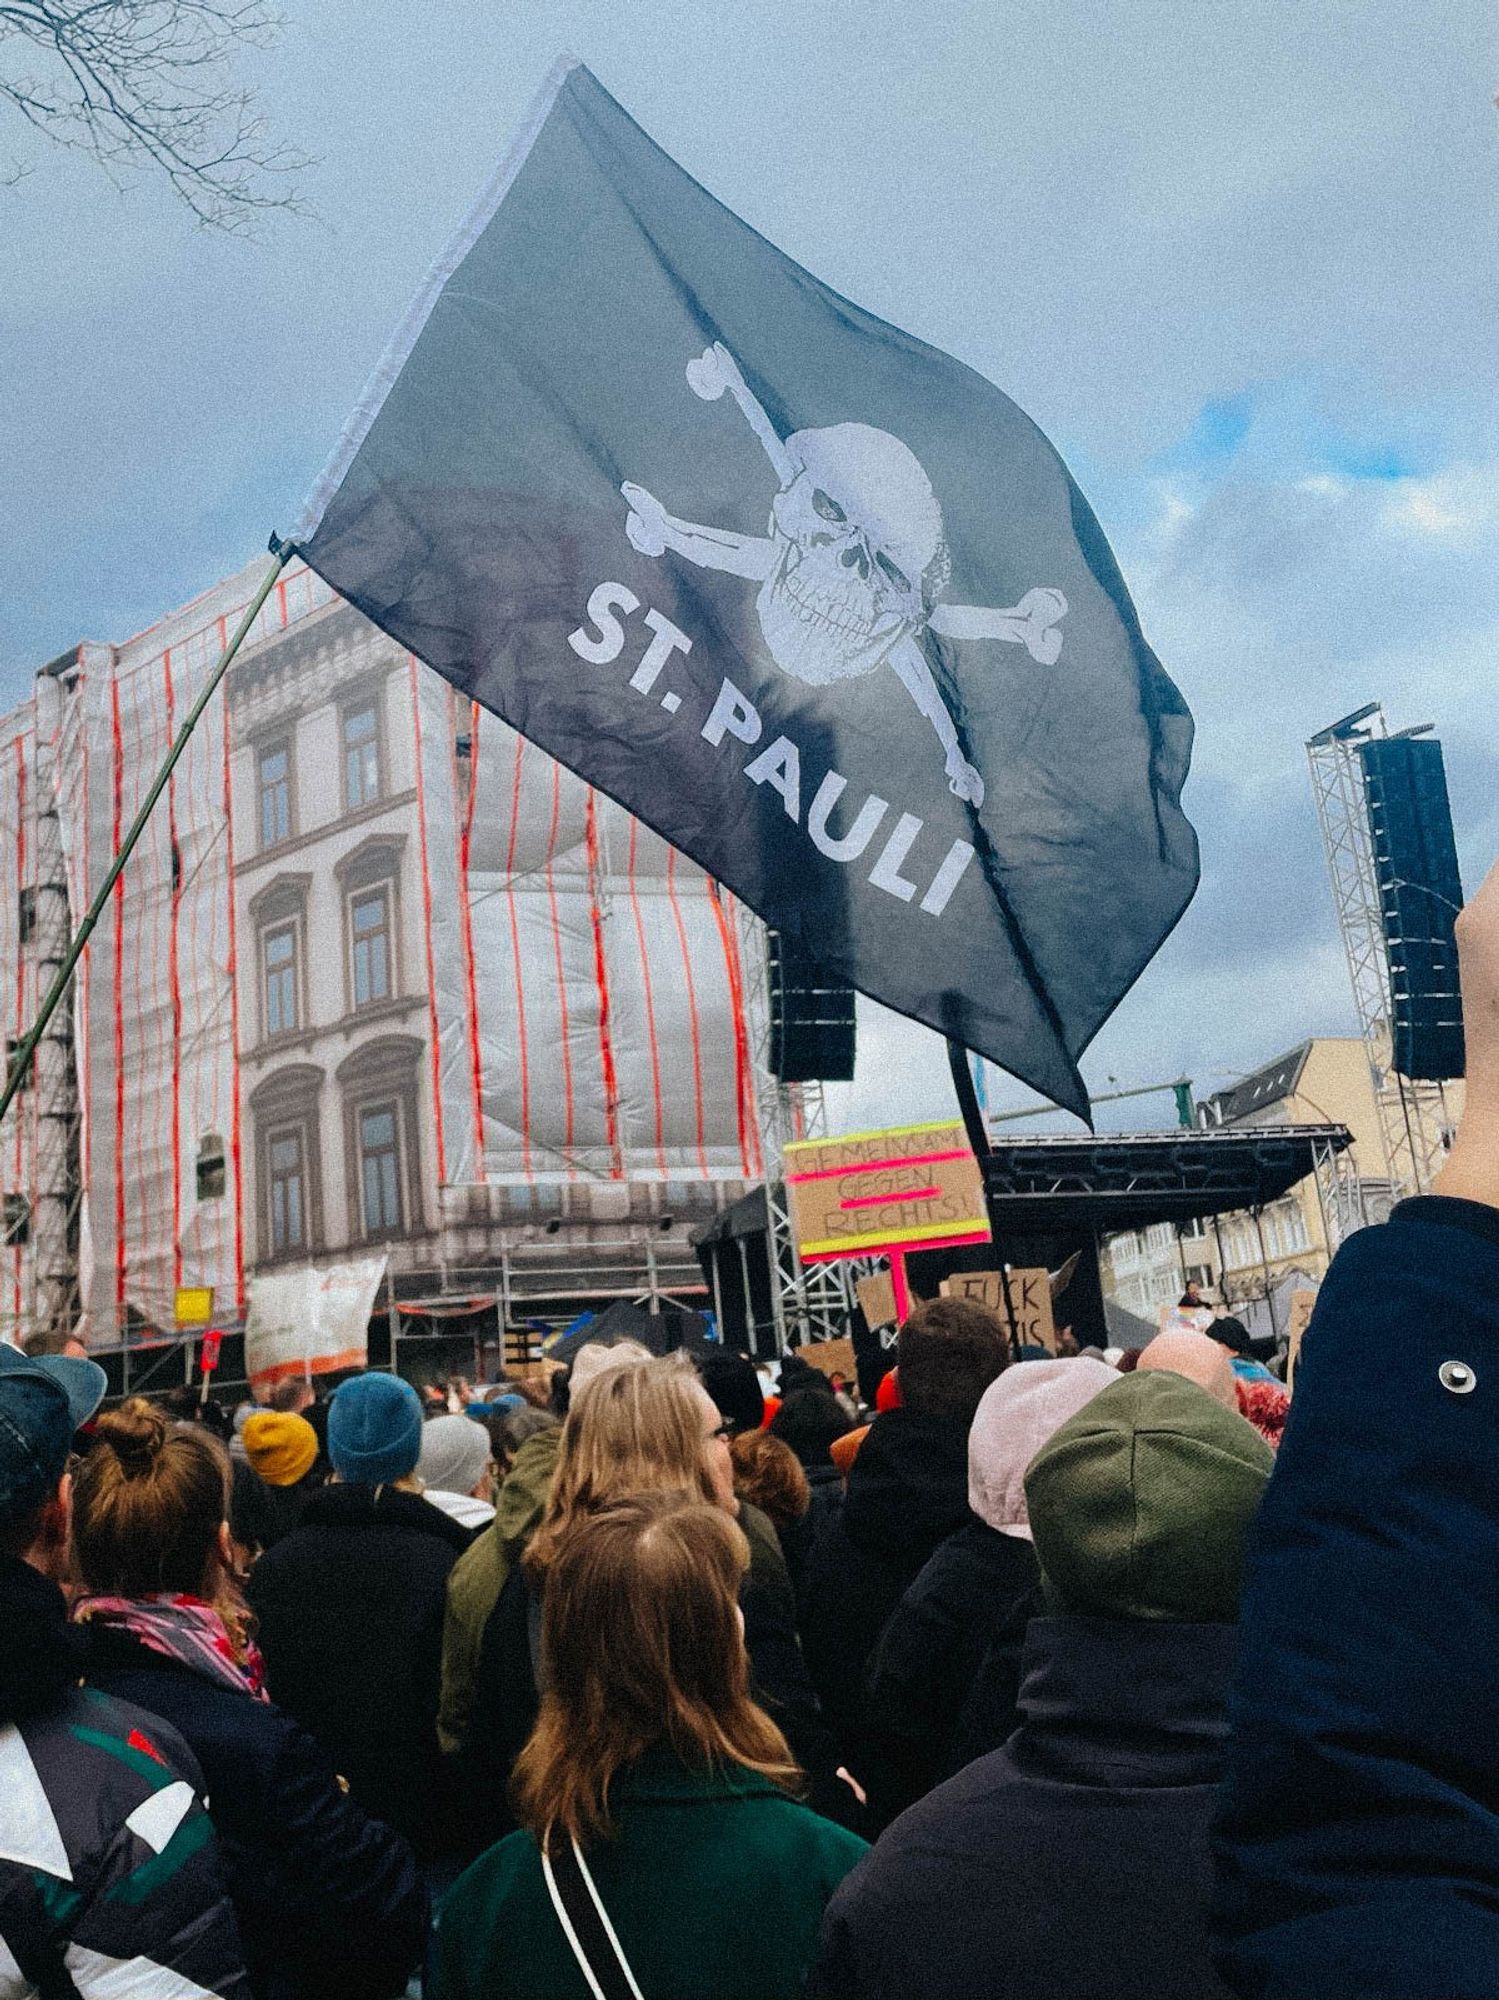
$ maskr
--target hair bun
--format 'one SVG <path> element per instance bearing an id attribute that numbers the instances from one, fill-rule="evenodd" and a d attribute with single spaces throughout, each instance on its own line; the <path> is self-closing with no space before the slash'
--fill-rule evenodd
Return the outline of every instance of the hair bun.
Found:
<path id="1" fill-rule="evenodd" d="M 150 1471 L 170 1435 L 170 1424 L 164 1412 L 140 1397 L 131 1397 L 116 1410 L 100 1415 L 96 1425 L 96 1437 L 113 1451 L 127 1477 L 136 1477 Z"/>

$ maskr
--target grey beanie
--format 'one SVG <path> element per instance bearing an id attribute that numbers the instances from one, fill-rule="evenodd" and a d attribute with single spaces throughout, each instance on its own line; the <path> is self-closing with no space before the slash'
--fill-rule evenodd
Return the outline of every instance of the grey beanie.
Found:
<path id="1" fill-rule="evenodd" d="M 490 1435 L 478 1421 L 461 1414 L 446 1414 L 430 1420 L 423 1427 L 417 1471 L 425 1486 L 435 1491 L 469 1496 L 485 1476 L 492 1454 Z"/>

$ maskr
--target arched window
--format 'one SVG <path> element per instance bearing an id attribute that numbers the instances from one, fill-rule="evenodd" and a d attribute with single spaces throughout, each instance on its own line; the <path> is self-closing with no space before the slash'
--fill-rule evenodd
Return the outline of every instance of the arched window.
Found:
<path id="1" fill-rule="evenodd" d="M 256 932 L 260 1039 L 268 1042 L 306 1029 L 308 1013 L 306 979 L 307 936 L 306 909 L 311 877 L 305 874 L 281 874 L 254 897 L 249 905 Z"/>

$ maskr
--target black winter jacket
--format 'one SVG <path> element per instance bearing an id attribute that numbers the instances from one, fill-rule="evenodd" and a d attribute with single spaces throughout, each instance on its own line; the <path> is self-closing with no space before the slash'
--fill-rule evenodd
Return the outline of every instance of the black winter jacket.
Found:
<path id="1" fill-rule="evenodd" d="M 827 1912 L 811 1991 L 820 2000 L 1146 2000 L 1229 2000 L 1212 1966 L 1209 1926 L 1211 1813 L 1227 1740 L 1226 1701 L 1236 1636 L 1234 1627 L 1060 1618 L 1033 1620 L 1027 1641 L 1021 1727 L 1004 1748 L 967 1767 L 901 1816 L 837 1892 Z"/>
<path id="2" fill-rule="evenodd" d="M 418 1495 L 388 1487 L 330 1485 L 309 1498 L 298 1526 L 258 1561 L 248 1584 L 272 1698 L 320 1742 L 366 1812 L 403 1832 L 423 1856 L 436 1850 L 445 1818 L 436 1732 L 442 1633 L 447 1575 L 472 1538 L 471 1533 Z"/>
<path id="3" fill-rule="evenodd" d="M 805 1516 L 779 1530 L 781 1545 L 797 1600 L 799 1621 L 808 1565 L 819 1535 L 828 1532 L 842 1509 L 844 1490 L 843 1477 L 831 1463 L 804 1465 L 803 1470 L 808 1481 L 810 1505 Z"/>
<path id="4" fill-rule="evenodd" d="M 167 1720 L 186 1741 L 202 1770 L 257 2000 L 385 2000 L 404 1991 L 409 1975 L 422 1960 L 427 1917 L 426 1894 L 412 1849 L 402 1836 L 368 1816 L 341 1787 L 327 1754 L 288 1714 L 148 1650 L 128 1633 L 102 1624 L 85 1628 L 90 1683 Z"/>
<path id="5" fill-rule="evenodd" d="M 1303 1343 L 1288 1424 L 1251 1544 L 1220 1849 L 1220 1914 L 1226 1974 L 1241 1995 L 1332 2000 L 1488 2000 L 1499 1991 L 1499 1734 L 1493 1718 L 1499 1612 L 1499 1210 L 1461 1200 L 1425 1196 L 1397 1205 L 1388 1223 L 1356 1233 L 1336 1253 Z"/>
<path id="6" fill-rule="evenodd" d="M 278 1487 L 266 1484 L 247 1463 L 234 1460 L 229 1521 L 236 1542 L 249 1551 L 270 1549 L 298 1525 L 308 1499 L 322 1487 L 323 1479 L 316 1470 L 294 1485 Z"/>
<path id="7" fill-rule="evenodd" d="M 201 1992 L 218 2000 L 250 2000 L 235 1918 L 223 1886 L 217 1844 L 202 1805 L 202 1778 L 187 1747 L 158 1717 L 79 1685 L 80 1654 L 57 1586 L 13 1557 L 0 1558 L 0 1992 L 117 2000 L 158 2000 L 165 1992 Z"/>
<path id="8" fill-rule="evenodd" d="M 898 1410 L 877 1416 L 851 1468 L 842 1510 L 820 1533 L 805 1567 L 801 1597 L 801 1635 L 806 1660 L 826 1718 L 853 1773 L 867 1784 L 878 1763 L 878 1745 L 870 1741 L 863 1683 L 868 1661 L 889 1615 L 940 1543 L 972 1520 L 967 1498 L 967 1424 L 955 1419 L 920 1418 Z"/>
<path id="9" fill-rule="evenodd" d="M 1002 1657 L 1013 1659 L 1012 1697 L 1018 1686 L 1020 1651 L 1040 1571 L 1029 1540 L 1001 1533 L 976 1518 L 942 1543 L 909 1587 L 887 1621 L 869 1661 L 865 1689 L 870 1736 L 876 1750 L 869 1779 L 878 1786 L 870 1800 L 882 1825 L 959 1767 L 952 1758 L 958 1729 L 987 1660 L 992 1675 Z"/>

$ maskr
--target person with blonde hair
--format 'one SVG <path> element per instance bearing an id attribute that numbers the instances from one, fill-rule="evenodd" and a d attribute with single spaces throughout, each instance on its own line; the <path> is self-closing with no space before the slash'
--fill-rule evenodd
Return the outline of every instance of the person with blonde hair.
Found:
<path id="1" fill-rule="evenodd" d="M 229 1528 L 230 1460 L 226 1449 L 200 1425 L 175 1422 L 140 1397 L 97 1418 L 93 1445 L 75 1480 L 73 1557 L 84 1588 L 74 1614 L 82 1629 L 90 1685 L 165 1720 L 186 1743 L 202 1770 L 256 2000 L 383 2000 L 402 1991 L 422 1952 L 428 1904 L 412 1850 L 397 1832 L 366 1815 L 347 1793 L 323 1747 L 267 1698 L 261 1661 L 235 1578 Z"/>
<path id="2" fill-rule="evenodd" d="M 484 1854 L 459 1880 L 442 1905 L 429 1974 L 428 2000 L 553 2000 L 619 1992 L 666 2000 L 786 2000 L 802 1991 L 824 1907 L 866 1844 L 789 1797 L 800 1777 L 782 1732 L 752 1698 L 739 1606 L 749 1549 L 726 1509 L 699 1491 L 652 1490 L 622 1501 L 575 1504 L 571 1525 L 550 1541 L 539 1647 L 544 1696 L 514 1775 L 513 1796 L 521 1828 Z"/>
<path id="3" fill-rule="evenodd" d="M 549 1575 L 560 1551 L 580 1525 L 620 1501 L 651 1492 L 684 1495 L 739 1519 L 728 1430 L 689 1362 L 671 1356 L 604 1372 L 573 1397 L 545 1510 L 520 1564 L 511 1571 L 486 1624 L 475 1679 L 473 1708 L 460 1762 L 471 1827 L 493 1840 L 514 1825 L 507 1808 L 508 1779 L 538 1714 L 537 1642 Z M 817 1801 L 842 1807 L 833 1754 L 801 1656 L 793 1620 L 778 1597 L 750 1574 L 742 1590 L 748 1652 L 756 1691 L 792 1739 L 812 1777 Z"/>

